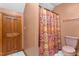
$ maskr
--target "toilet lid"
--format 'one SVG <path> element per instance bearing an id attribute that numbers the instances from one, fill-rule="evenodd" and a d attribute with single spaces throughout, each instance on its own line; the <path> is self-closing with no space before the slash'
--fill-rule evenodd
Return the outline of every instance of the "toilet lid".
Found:
<path id="1" fill-rule="evenodd" d="M 75 51 L 75 49 L 73 47 L 69 46 L 63 46 L 62 50 L 69 53 L 74 53 Z"/>

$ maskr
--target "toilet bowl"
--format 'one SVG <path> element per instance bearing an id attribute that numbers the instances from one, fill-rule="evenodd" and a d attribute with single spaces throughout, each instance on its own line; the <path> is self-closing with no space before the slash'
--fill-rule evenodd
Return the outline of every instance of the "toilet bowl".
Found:
<path id="1" fill-rule="evenodd" d="M 66 56 L 75 56 L 76 54 L 76 50 L 75 50 L 77 46 L 78 42 L 79 37 L 78 39 L 78 37 L 66 36 L 65 38 L 64 36 L 65 42 L 66 45 L 62 47 L 62 51 L 65 57 Z"/>
<path id="2" fill-rule="evenodd" d="M 66 56 L 74 56 L 76 51 L 75 50 L 73 47 L 69 46 L 63 46 L 62 49 L 63 54 Z"/>

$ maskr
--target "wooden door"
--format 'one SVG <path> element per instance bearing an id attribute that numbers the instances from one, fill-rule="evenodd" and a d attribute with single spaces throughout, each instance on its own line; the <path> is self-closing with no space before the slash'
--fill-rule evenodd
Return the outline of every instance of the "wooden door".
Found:
<path id="1" fill-rule="evenodd" d="M 22 49 L 22 31 L 21 28 L 22 30 L 21 24 L 22 26 L 21 21 L 21 17 L 17 16 L 12 16 L 4 14 L 3 17 L 3 50 L 2 48 L 3 52 L 3 55 L 5 55 L 18 51 Z"/>

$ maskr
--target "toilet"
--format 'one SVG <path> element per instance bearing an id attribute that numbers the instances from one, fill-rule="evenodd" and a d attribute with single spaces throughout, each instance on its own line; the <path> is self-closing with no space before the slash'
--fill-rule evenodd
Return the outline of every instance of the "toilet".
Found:
<path id="1" fill-rule="evenodd" d="M 62 51 L 65 57 L 66 56 L 75 56 L 76 54 L 76 48 L 78 43 L 79 37 L 67 36 L 65 38 L 64 36 L 65 43 L 66 45 L 62 47 Z"/>

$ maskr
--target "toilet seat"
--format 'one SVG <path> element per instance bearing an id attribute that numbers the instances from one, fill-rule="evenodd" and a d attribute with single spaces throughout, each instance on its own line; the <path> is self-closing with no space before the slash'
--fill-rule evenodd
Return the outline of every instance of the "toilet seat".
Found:
<path id="1" fill-rule="evenodd" d="M 67 54 L 71 54 L 71 55 L 75 54 L 75 49 L 73 47 L 69 46 L 63 46 L 62 49 L 63 53 Z"/>

